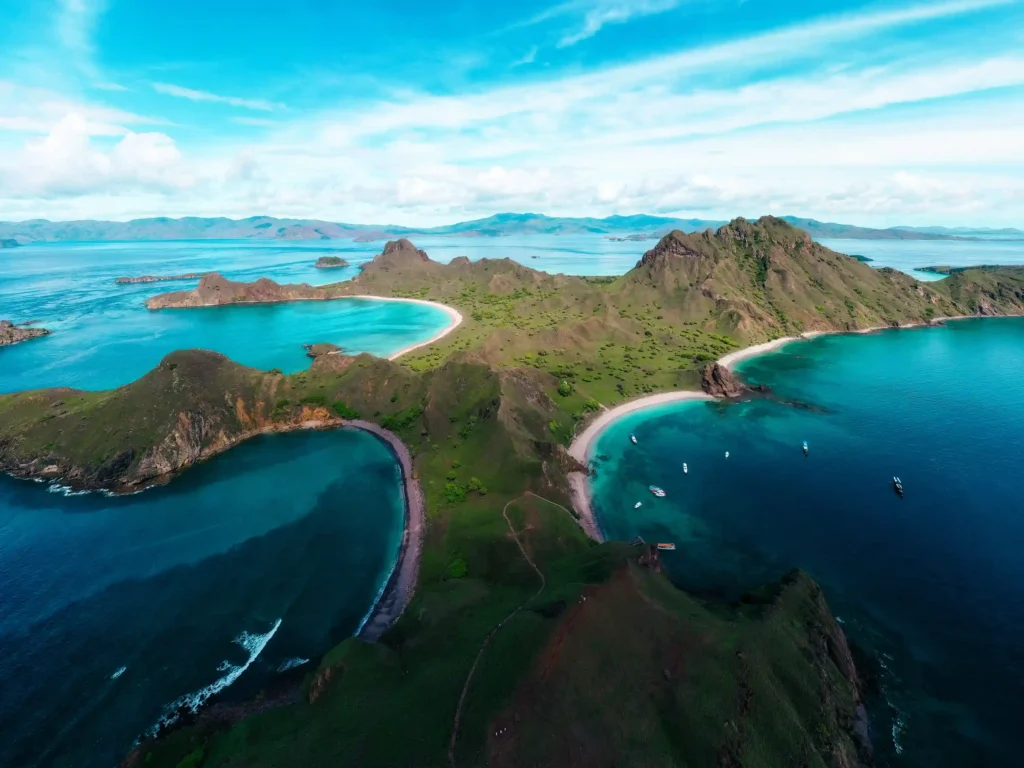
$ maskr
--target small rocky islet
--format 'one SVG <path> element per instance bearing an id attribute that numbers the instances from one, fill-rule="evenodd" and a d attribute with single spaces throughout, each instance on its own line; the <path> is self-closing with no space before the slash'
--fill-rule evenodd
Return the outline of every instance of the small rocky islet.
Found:
<path id="1" fill-rule="evenodd" d="M 315 262 L 314 267 L 320 269 L 340 268 L 349 266 L 349 263 L 343 258 L 335 256 L 322 256 Z"/>
<path id="2" fill-rule="evenodd" d="M 0 320 L 0 346 L 7 346 L 42 337 L 49 335 L 51 333 L 48 329 L 15 325 L 11 320 Z"/>

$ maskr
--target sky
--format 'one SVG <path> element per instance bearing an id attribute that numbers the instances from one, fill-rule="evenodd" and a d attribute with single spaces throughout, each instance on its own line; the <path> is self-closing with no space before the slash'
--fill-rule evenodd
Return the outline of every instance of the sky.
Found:
<path id="1" fill-rule="evenodd" d="M 270 215 L 425 227 L 517 210 L 573 217 L 641 213 L 717 219 L 789 214 L 863 225 L 1024 226 L 1024 0 L 935 0 L 911 2 L 776 0 L 524 0 L 517 2 L 386 0 L 354 4 L 327 0 L 0 0 L 0 220 Z"/>

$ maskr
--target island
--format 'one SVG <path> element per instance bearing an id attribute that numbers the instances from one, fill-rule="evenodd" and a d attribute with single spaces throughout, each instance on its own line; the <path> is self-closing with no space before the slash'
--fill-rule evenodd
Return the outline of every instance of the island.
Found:
<path id="1" fill-rule="evenodd" d="M 108 393 L 55 389 L 0 395 L 0 469 L 18 477 L 57 481 L 72 488 L 130 492 L 163 482 L 254 435 L 304 428 L 370 427 L 386 431 L 401 456 L 407 499 L 422 498 L 422 521 L 408 512 L 402 559 L 363 636 L 342 641 L 281 701 L 266 695 L 245 706 L 215 704 L 133 751 L 126 765 L 341 765 L 549 765 L 584 755 L 587 764 L 659 764 L 666 753 L 685 765 L 745 765 L 756 752 L 762 765 L 871 765 L 864 683 L 842 629 L 813 578 L 797 570 L 729 605 L 700 599 L 671 584 L 656 549 L 643 542 L 606 541 L 586 498 L 590 458 L 583 442 L 624 411 L 661 399 L 745 397 L 750 388 L 730 368 L 742 354 L 813 334 L 924 326 L 951 317 L 1024 314 L 1024 266 L 964 271 L 932 284 L 833 252 L 781 219 L 766 217 L 697 233 L 669 232 L 621 277 L 554 276 L 505 259 L 435 261 L 407 240 L 390 241 L 352 280 L 320 286 L 233 282 L 207 274 L 196 289 L 152 297 L 151 310 L 368 296 L 435 302 L 463 318 L 449 333 L 392 360 L 328 349 L 307 370 L 290 375 L 247 368 L 211 351 L 174 351 L 141 379 Z"/>
<path id="2" fill-rule="evenodd" d="M 186 274 L 166 276 L 150 276 L 150 275 L 135 277 L 119 277 L 115 279 L 115 284 L 133 284 L 148 283 L 200 279 L 209 273 L 186 273 Z"/>
<path id="3" fill-rule="evenodd" d="M 19 247 L 20 243 L 16 239 L 10 238 L 0 238 L 0 249 L 7 249 Z"/>
<path id="4" fill-rule="evenodd" d="M 16 325 L 12 322 L 8 320 L 0 320 L 0 346 L 6 346 L 15 344 L 32 339 L 49 335 L 51 333 L 48 329 L 20 326 Z"/>
<path id="5" fill-rule="evenodd" d="M 349 263 L 343 258 L 335 256 L 323 256 L 318 259 L 314 265 L 315 267 L 320 269 L 339 268 L 349 266 Z"/>
<path id="6" fill-rule="evenodd" d="M 965 272 L 969 270 L 988 271 L 1004 269 L 997 265 L 979 265 L 963 267 L 944 266 L 927 266 L 914 268 L 914 272 L 919 272 L 947 276 Z"/>

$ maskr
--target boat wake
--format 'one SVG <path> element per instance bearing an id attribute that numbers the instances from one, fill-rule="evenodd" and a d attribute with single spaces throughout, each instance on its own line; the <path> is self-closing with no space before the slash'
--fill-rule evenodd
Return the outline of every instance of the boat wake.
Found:
<path id="1" fill-rule="evenodd" d="M 244 631 L 233 641 L 248 652 L 248 659 L 242 665 L 234 665 L 225 660 L 218 666 L 217 671 L 226 673 L 216 681 L 197 691 L 182 696 L 166 707 L 163 714 L 147 735 L 154 738 L 161 729 L 171 725 L 185 712 L 196 713 L 208 699 L 233 684 L 253 663 L 269 643 L 281 625 L 283 619 L 277 619 L 272 628 L 265 634 L 254 634 Z"/>

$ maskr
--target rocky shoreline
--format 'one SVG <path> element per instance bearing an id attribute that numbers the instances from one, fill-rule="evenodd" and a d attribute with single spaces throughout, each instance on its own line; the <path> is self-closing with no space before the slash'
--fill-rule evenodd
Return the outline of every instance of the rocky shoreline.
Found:
<path id="1" fill-rule="evenodd" d="M 119 277 L 114 280 L 115 284 L 135 284 L 200 279 L 204 278 L 208 273 L 188 273 L 179 275 L 161 276 L 152 276 L 148 275 L 135 277 Z"/>
<path id="2" fill-rule="evenodd" d="M 8 346 L 44 336 L 50 335 L 51 331 L 41 328 L 35 328 L 19 326 L 8 320 L 0 320 L 0 346 Z"/>

